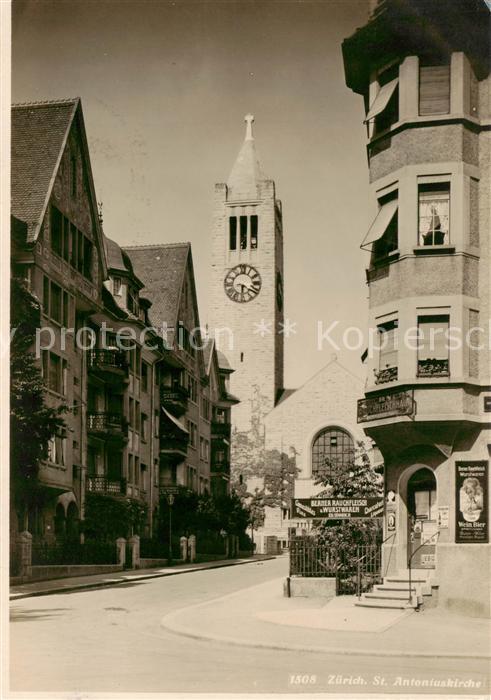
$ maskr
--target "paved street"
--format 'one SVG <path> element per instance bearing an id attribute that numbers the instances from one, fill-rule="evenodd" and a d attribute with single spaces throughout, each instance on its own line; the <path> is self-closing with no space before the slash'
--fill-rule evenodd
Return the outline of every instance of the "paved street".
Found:
<path id="1" fill-rule="evenodd" d="M 465 659 L 400 658 L 338 655 L 233 646 L 180 636 L 161 627 L 161 619 L 174 610 L 232 593 L 286 575 L 287 558 L 120 585 L 115 587 L 19 600 L 12 603 L 11 648 L 11 691 L 76 692 L 330 692 L 382 692 L 415 694 L 419 692 L 472 693 L 483 694 L 488 661 Z M 480 680 L 481 688 L 430 688 L 413 684 L 417 680 L 459 678 L 475 685 Z M 414 679 L 411 687 L 403 686 L 398 679 Z M 301 641 L 302 628 L 297 629 Z"/>

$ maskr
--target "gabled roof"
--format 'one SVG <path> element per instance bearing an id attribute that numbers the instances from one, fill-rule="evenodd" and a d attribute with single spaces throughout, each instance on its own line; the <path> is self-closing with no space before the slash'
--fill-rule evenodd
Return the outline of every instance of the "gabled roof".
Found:
<path id="1" fill-rule="evenodd" d="M 176 243 L 171 244 L 132 246 L 123 248 L 129 255 L 135 273 L 145 286 L 145 296 L 151 300 L 152 304 L 151 313 L 153 325 L 160 329 L 165 324 L 172 328 L 177 326 L 180 296 L 190 253 L 190 243 Z"/>
<path id="2" fill-rule="evenodd" d="M 91 201 L 96 213 L 94 217 L 96 232 L 102 255 L 103 277 L 107 273 L 102 233 L 96 210 L 96 200 L 80 97 L 60 100 L 16 104 L 12 106 L 11 119 L 11 212 L 13 216 L 27 223 L 28 229 L 26 243 L 33 243 L 37 238 L 39 233 L 71 127 L 78 116 L 84 165 L 87 170 Z"/>
<path id="3" fill-rule="evenodd" d="M 37 226 L 42 219 L 49 194 L 66 142 L 71 124 L 79 102 L 78 98 L 56 101 L 13 105 L 11 125 L 11 210 L 13 215 L 27 223 L 29 228 L 28 239 L 31 243 L 37 235 Z"/>
<path id="4" fill-rule="evenodd" d="M 233 167 L 227 182 L 229 193 L 229 199 L 234 200 L 256 200 L 259 196 L 259 182 L 267 179 L 262 170 L 259 160 L 255 145 L 255 141 L 252 132 L 252 123 L 255 118 L 251 115 L 247 115 L 245 119 L 247 126 L 245 139 Z"/>

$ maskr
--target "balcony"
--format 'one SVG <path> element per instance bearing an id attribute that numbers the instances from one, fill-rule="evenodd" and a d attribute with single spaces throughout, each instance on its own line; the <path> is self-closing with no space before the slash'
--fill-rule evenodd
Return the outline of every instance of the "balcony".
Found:
<path id="1" fill-rule="evenodd" d="M 231 424 L 227 422 L 226 423 L 214 421 L 211 422 L 211 438 L 222 438 L 229 439 L 231 432 Z"/>
<path id="2" fill-rule="evenodd" d="M 105 378 L 126 379 L 128 372 L 128 366 L 124 352 L 117 349 L 96 349 L 88 351 L 87 364 L 89 372 Z"/>
<path id="3" fill-rule="evenodd" d="M 176 462 L 182 461 L 187 455 L 188 441 L 188 435 L 184 433 L 181 435 L 173 434 L 161 435 L 160 440 L 160 454 L 167 457 Z"/>
<path id="4" fill-rule="evenodd" d="M 214 460 L 212 459 L 210 467 L 210 473 L 221 474 L 225 474 L 230 475 L 230 462 L 227 460 Z"/>
<path id="5" fill-rule="evenodd" d="M 413 392 L 397 392 L 395 393 L 385 394 L 359 400 L 357 407 L 357 419 L 358 423 L 373 421 L 400 416 L 413 416 L 415 411 L 415 405 Z"/>
<path id="6" fill-rule="evenodd" d="M 188 391 L 184 386 L 176 385 L 172 387 L 161 386 L 161 401 L 165 408 L 169 410 L 176 416 L 180 416 L 186 411 L 189 397 Z"/>
<path id="7" fill-rule="evenodd" d="M 424 360 L 418 360 L 418 365 L 417 376 L 426 378 L 429 377 L 447 377 L 450 375 L 449 370 L 449 359 L 426 359 Z"/>
<path id="8" fill-rule="evenodd" d="M 126 496 L 126 479 L 110 479 L 105 476 L 88 476 L 86 483 L 86 491 L 88 492 L 113 496 Z"/>
<path id="9" fill-rule="evenodd" d="M 126 438 L 128 429 L 128 424 L 122 414 L 102 412 L 87 413 L 87 431 L 91 433 L 107 437 L 113 437 Z"/>

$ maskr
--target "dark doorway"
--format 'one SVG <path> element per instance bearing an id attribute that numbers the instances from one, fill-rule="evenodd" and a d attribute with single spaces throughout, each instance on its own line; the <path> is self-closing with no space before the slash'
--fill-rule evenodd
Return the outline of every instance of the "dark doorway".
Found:
<path id="1" fill-rule="evenodd" d="M 435 569 L 436 546 L 435 537 L 437 530 L 437 520 L 438 516 L 437 503 L 437 488 L 435 476 L 429 468 L 421 468 L 410 477 L 407 488 L 408 522 L 408 564 L 411 563 L 411 568 L 422 569 Z"/>

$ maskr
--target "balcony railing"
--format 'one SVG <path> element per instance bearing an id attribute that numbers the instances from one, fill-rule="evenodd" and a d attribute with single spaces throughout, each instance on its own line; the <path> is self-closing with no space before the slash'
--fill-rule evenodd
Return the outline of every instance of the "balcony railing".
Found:
<path id="1" fill-rule="evenodd" d="M 212 437 L 219 437 L 226 438 L 230 437 L 231 428 L 231 424 L 227 422 L 223 423 L 215 421 L 211 421 L 211 433 Z"/>
<path id="2" fill-rule="evenodd" d="M 163 405 L 177 415 L 181 415 L 185 412 L 187 408 L 189 395 L 187 389 L 179 385 L 176 385 L 172 387 L 161 386 L 161 400 Z"/>
<path id="3" fill-rule="evenodd" d="M 118 479 L 110 479 L 106 476 L 87 476 L 86 487 L 87 492 L 111 495 L 126 495 L 126 480 L 122 478 Z"/>
<path id="4" fill-rule="evenodd" d="M 210 467 L 210 472 L 215 473 L 230 473 L 230 462 L 227 460 L 214 460 L 212 459 Z"/>
<path id="5" fill-rule="evenodd" d="M 407 415 L 410 416 L 414 415 L 415 409 L 415 404 L 412 392 L 398 392 L 396 393 L 389 393 L 359 400 L 357 406 L 357 418 L 358 422 L 367 422 L 392 417 L 403 416 Z"/>
<path id="6" fill-rule="evenodd" d="M 164 435 L 166 434 L 160 436 L 160 451 L 166 453 L 177 453 L 185 455 L 187 454 L 188 440 L 188 436 L 183 433 L 183 436 L 171 435 Z"/>
<path id="7" fill-rule="evenodd" d="M 128 425 L 122 414 L 102 412 L 87 413 L 87 428 L 90 432 L 123 437 L 127 435 Z"/>
<path id="8" fill-rule="evenodd" d="M 378 384 L 387 383 L 398 379 L 398 367 L 389 367 L 379 370 L 374 370 L 375 378 L 374 384 Z"/>
<path id="9" fill-rule="evenodd" d="M 449 359 L 426 359 L 424 360 L 418 360 L 418 368 L 417 373 L 418 377 L 445 377 L 449 376 Z"/>
<path id="10" fill-rule="evenodd" d="M 89 370 L 102 372 L 109 371 L 127 372 L 128 366 L 124 352 L 122 350 L 114 349 L 96 349 L 88 351 L 87 361 Z"/>

